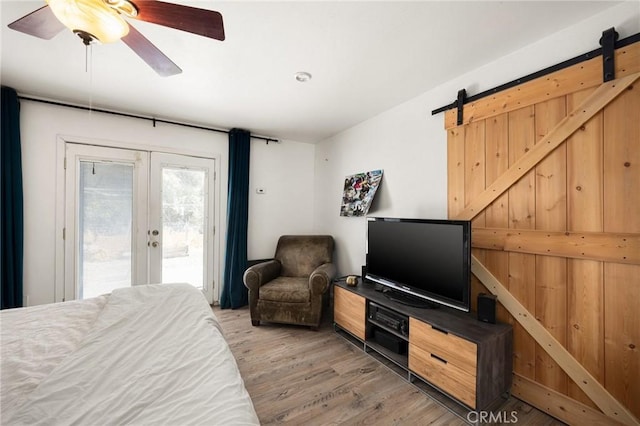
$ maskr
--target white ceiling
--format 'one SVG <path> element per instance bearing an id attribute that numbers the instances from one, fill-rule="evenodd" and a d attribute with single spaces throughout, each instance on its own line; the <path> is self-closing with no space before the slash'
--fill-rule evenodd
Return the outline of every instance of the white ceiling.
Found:
<path id="1" fill-rule="evenodd" d="M 46 41 L 8 29 L 7 24 L 44 5 L 44 1 L 1 1 L 1 83 L 16 89 L 19 94 L 219 128 L 241 127 L 261 135 L 304 142 L 317 142 L 423 93 L 439 84 L 496 59 L 616 4 L 610 1 L 500 1 L 443 2 L 323 1 L 173 1 L 181 4 L 218 11 L 223 15 L 226 37 L 222 42 L 151 24 L 131 20 L 137 29 L 183 69 L 183 74 L 164 78 L 157 75 L 122 42 L 92 46 L 89 57 L 79 38 L 66 30 L 51 40 Z M 307 71 L 314 76 L 309 83 L 297 83 L 293 76 L 296 71 Z"/>

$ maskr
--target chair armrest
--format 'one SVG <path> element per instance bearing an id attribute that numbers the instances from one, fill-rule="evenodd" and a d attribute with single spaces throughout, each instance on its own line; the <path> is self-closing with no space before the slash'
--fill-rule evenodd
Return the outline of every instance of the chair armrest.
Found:
<path id="1" fill-rule="evenodd" d="M 252 266 L 246 270 L 243 276 L 243 282 L 247 288 L 253 291 L 258 291 L 259 287 L 276 278 L 280 274 L 281 268 L 281 263 L 277 260 L 271 260 L 265 262 L 259 263 Z"/>
<path id="2" fill-rule="evenodd" d="M 336 266 L 332 263 L 326 263 L 321 265 L 313 271 L 309 278 L 309 282 L 310 290 L 312 295 L 320 295 L 325 293 L 334 277 L 336 272 Z"/>

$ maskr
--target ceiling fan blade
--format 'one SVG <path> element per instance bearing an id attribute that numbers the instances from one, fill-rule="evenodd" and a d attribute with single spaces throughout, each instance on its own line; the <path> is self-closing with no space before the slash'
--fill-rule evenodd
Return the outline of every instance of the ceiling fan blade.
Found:
<path id="1" fill-rule="evenodd" d="M 129 47 L 154 70 L 161 76 L 165 77 L 181 73 L 182 70 L 145 37 L 138 31 L 134 27 L 129 24 L 129 33 L 121 40 Z"/>
<path id="2" fill-rule="evenodd" d="M 141 0 L 134 2 L 138 9 L 138 13 L 135 19 L 141 20 L 203 36 L 223 41 L 225 38 L 222 16 L 219 12 L 176 4 L 153 0 Z"/>
<path id="3" fill-rule="evenodd" d="M 46 5 L 9 24 L 8 27 L 14 30 L 47 40 L 52 38 L 64 29 L 65 27 L 56 17 L 48 5 Z"/>

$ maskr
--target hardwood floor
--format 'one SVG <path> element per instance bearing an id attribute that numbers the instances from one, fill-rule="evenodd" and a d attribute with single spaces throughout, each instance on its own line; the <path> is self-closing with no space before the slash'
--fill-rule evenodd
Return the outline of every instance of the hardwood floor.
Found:
<path id="1" fill-rule="evenodd" d="M 213 311 L 220 321 L 260 420 L 263 425 L 285 423 L 300 425 L 376 424 L 385 425 L 464 425 L 476 420 L 477 416 L 418 381 L 414 385 L 408 382 L 405 375 L 364 353 L 362 348 L 350 343 L 334 331 L 330 316 L 325 314 L 325 320 L 317 333 L 305 327 L 266 323 L 256 327 L 251 326 L 248 308 L 222 310 L 214 306 Z M 494 411 L 503 413 L 507 423 L 515 423 L 510 413 L 514 411 L 519 425 L 561 425 L 562 423 L 512 397 Z"/>

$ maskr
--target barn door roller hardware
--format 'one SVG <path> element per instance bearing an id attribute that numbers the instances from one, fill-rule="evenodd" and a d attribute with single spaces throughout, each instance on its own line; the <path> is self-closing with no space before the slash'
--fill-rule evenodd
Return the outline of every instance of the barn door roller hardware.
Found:
<path id="1" fill-rule="evenodd" d="M 603 73 L 603 82 L 611 81 L 615 79 L 615 46 L 619 35 L 613 27 L 602 32 L 602 36 L 599 41 L 599 42 L 602 47 Z"/>
<path id="2" fill-rule="evenodd" d="M 463 104 L 469 103 L 530 81 L 594 58 L 601 55 L 603 59 L 603 78 L 604 82 L 615 79 L 615 50 L 632 44 L 640 41 L 640 32 L 618 41 L 618 34 L 613 27 L 603 32 L 600 41 L 600 47 L 591 51 L 512 81 L 474 95 L 468 96 L 465 91 L 462 102 L 460 99 L 460 90 L 458 93 L 458 98 L 451 103 L 431 111 L 432 115 L 456 108 L 458 109 L 457 121 L 458 125 L 462 124 Z"/>
<path id="3" fill-rule="evenodd" d="M 456 103 L 457 109 L 457 125 L 459 125 L 463 124 L 463 112 L 464 104 L 466 101 L 466 89 L 462 89 L 457 92 L 459 93 L 458 94 Z"/>

